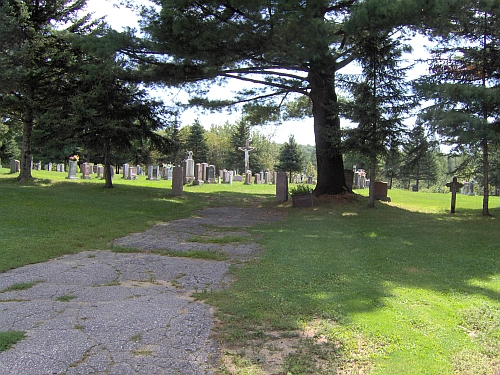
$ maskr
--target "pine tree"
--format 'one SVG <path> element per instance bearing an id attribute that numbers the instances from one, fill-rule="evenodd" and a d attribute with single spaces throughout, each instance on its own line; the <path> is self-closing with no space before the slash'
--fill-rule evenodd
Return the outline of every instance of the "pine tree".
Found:
<path id="1" fill-rule="evenodd" d="M 408 94 L 408 85 L 405 79 L 407 68 L 400 67 L 403 53 L 408 47 L 402 44 L 398 35 L 391 31 L 370 30 L 361 33 L 357 47 L 362 73 L 361 81 L 349 84 L 352 95 L 352 100 L 341 104 L 345 116 L 359 125 L 355 128 L 346 131 L 345 147 L 349 150 L 355 150 L 369 159 L 370 167 L 370 183 L 369 206 L 373 207 L 375 199 L 374 191 L 378 158 L 386 154 L 391 145 L 400 135 L 404 127 L 403 120 L 410 110 L 412 101 Z"/>
<path id="2" fill-rule="evenodd" d="M 207 162 L 208 158 L 208 147 L 205 140 L 205 130 L 198 120 L 194 120 L 196 121 L 190 126 L 190 132 L 185 145 L 188 151 L 193 151 L 193 158 L 195 161 L 195 163 L 203 163 Z"/>
<path id="3" fill-rule="evenodd" d="M 445 16 L 439 25 L 433 25 L 431 32 L 439 37 L 440 45 L 433 50 L 432 75 L 421 82 L 418 87 L 424 98 L 435 101 L 433 105 L 427 108 L 422 117 L 449 144 L 455 146 L 455 151 L 462 152 L 470 148 L 481 152 L 483 196 L 482 215 L 489 215 L 488 200 L 489 150 L 492 145 L 500 140 L 500 125 L 499 119 L 500 97 L 500 18 L 500 3 L 495 0 L 467 0 L 460 3 L 460 10 Z"/>
<path id="4" fill-rule="evenodd" d="M 401 176 L 411 180 L 415 180 L 416 188 L 417 192 L 419 189 L 420 181 L 427 181 L 428 184 L 437 182 L 437 163 L 436 159 L 437 149 L 437 142 L 433 141 L 426 131 L 422 123 L 417 121 L 417 124 L 408 133 L 408 139 L 403 145 L 403 150 L 402 171 Z"/>
<path id="5" fill-rule="evenodd" d="M 71 37 L 88 33 L 94 29 L 95 23 L 89 23 L 89 16 L 79 18 L 79 14 L 87 0 L 48 0 L 43 2 L 31 0 L 7 0 L 0 3 L 0 67 L 0 112 L 12 119 L 19 119 L 23 125 L 23 131 L 19 180 L 31 179 L 32 135 L 36 124 L 43 122 L 54 122 L 66 116 L 64 112 L 68 105 L 67 100 L 75 86 L 73 72 L 79 68 L 78 51 L 72 48 Z"/>
<path id="6" fill-rule="evenodd" d="M 280 150 L 278 157 L 278 162 L 275 167 L 279 171 L 285 171 L 289 173 L 290 182 L 292 182 L 292 172 L 302 172 L 304 168 L 304 156 L 298 144 L 297 144 L 293 135 L 290 135 L 287 143 L 283 144 Z"/>

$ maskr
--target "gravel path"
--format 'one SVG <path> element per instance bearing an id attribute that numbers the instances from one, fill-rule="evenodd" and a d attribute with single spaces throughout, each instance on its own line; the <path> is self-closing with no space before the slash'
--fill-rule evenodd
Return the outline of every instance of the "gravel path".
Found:
<path id="1" fill-rule="evenodd" d="M 211 307 L 191 298 L 192 291 L 227 287 L 231 281 L 227 271 L 232 260 L 241 261 L 258 254 L 259 248 L 251 240 L 229 244 L 191 242 L 193 237 L 209 238 L 229 236 L 243 237 L 248 235 L 244 228 L 259 223 L 272 222 L 282 218 L 278 212 L 254 208 L 248 209 L 228 207 L 201 210 L 198 217 L 173 221 L 158 225 L 147 231 L 116 240 L 115 246 L 136 248 L 144 251 L 136 253 L 115 253 L 107 251 L 91 251 L 66 256 L 49 262 L 22 267 L 0 275 L 0 291 L 16 283 L 37 282 L 30 289 L 0 292 L 0 331 L 27 331 L 27 336 L 8 351 L 0 352 L 0 375 L 94 374 L 127 375 L 145 374 L 192 375 L 213 374 L 212 370 L 218 358 L 219 349 L 211 334 L 213 327 L 213 312 Z M 230 258 L 226 261 L 210 261 L 151 254 L 148 250 L 178 252 L 198 250 L 224 253 Z"/>

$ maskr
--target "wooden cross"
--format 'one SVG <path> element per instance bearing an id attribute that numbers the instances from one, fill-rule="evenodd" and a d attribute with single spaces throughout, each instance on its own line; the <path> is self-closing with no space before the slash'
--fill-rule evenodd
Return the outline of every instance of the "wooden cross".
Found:
<path id="1" fill-rule="evenodd" d="M 453 178 L 452 182 L 447 183 L 446 186 L 449 187 L 452 194 L 451 204 L 451 208 L 450 213 L 455 213 L 456 195 L 457 191 L 464 186 L 463 185 L 462 183 L 457 182 L 457 177 L 453 177 Z"/>

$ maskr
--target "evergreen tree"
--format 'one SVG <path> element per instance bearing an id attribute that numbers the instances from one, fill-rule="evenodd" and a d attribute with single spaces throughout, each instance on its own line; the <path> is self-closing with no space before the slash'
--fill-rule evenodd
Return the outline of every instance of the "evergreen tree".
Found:
<path id="1" fill-rule="evenodd" d="M 413 129 L 408 132 L 408 139 L 403 145 L 403 151 L 404 157 L 402 161 L 402 171 L 401 176 L 411 180 L 415 180 L 416 188 L 417 192 L 419 189 L 419 185 L 422 180 L 427 181 L 429 185 L 437 181 L 437 164 L 436 160 L 437 148 L 437 142 L 433 141 L 430 136 L 426 133 L 424 126 L 421 122 L 417 122 Z"/>
<path id="2" fill-rule="evenodd" d="M 295 2 L 286 0 L 270 1 L 212 1 L 158 1 L 159 8 L 143 8 L 143 31 L 151 45 L 139 56 L 137 47 L 128 53 L 139 61 L 149 61 L 152 57 L 151 50 L 159 57 L 152 63 L 143 66 L 144 79 L 170 84 L 177 82 L 192 82 L 202 79 L 233 79 L 261 85 L 254 89 L 244 90 L 232 101 L 218 101 L 196 100 L 194 104 L 205 104 L 210 107 L 239 103 L 258 102 L 272 117 L 286 100 L 306 96 L 310 100 L 308 112 L 313 114 L 317 157 L 318 183 L 315 189 L 316 194 L 342 194 L 346 189 L 341 148 L 341 137 L 336 88 L 336 73 L 356 58 L 356 51 L 353 47 L 358 30 L 344 27 L 350 11 L 354 17 L 361 17 L 366 14 L 365 3 L 374 4 L 377 11 L 370 14 L 371 19 L 363 25 L 396 22 L 400 2 L 360 1 L 344 0 Z M 298 113 L 301 117 L 305 111 L 294 112 L 293 107 L 288 114 Z M 264 111 L 251 111 L 261 118 Z M 414 6 L 415 11 L 421 12 L 421 7 Z M 161 56 L 159 52 L 169 56 L 168 60 Z"/>
<path id="3" fill-rule="evenodd" d="M 0 94 L 0 113 L 12 119 L 16 119 L 22 122 L 23 130 L 19 180 L 31 179 L 32 136 L 35 125 L 44 122 L 54 122 L 66 117 L 65 110 L 68 106 L 67 100 L 76 84 L 72 72 L 79 68 L 79 51 L 72 48 L 70 36 L 89 33 L 96 25 L 88 22 L 89 16 L 78 18 L 78 14 L 85 5 L 86 0 L 48 0 L 44 1 L 24 0 L 8 0 L 0 2 Z"/>
<path id="4" fill-rule="evenodd" d="M 290 182 L 292 182 L 292 173 L 295 172 L 299 173 L 303 171 L 304 167 L 304 157 L 302 152 L 293 135 L 290 135 L 287 143 L 283 144 L 280 150 L 278 157 L 278 162 L 275 167 L 278 171 L 285 171 L 289 173 Z"/>
<path id="5" fill-rule="evenodd" d="M 357 127 L 346 131 L 345 147 L 349 150 L 355 150 L 369 159 L 370 167 L 370 183 L 369 206 L 373 207 L 375 199 L 374 191 L 378 158 L 386 154 L 391 145 L 400 135 L 403 128 L 403 118 L 410 111 L 412 101 L 408 94 L 408 85 L 405 79 L 407 68 L 400 68 L 403 52 L 408 48 L 401 43 L 398 35 L 391 31 L 370 30 L 361 33 L 357 46 L 359 60 L 362 70 L 362 81 L 349 84 L 352 94 L 352 101 L 348 101 L 339 105 L 346 117 L 359 125 Z"/>
<path id="6" fill-rule="evenodd" d="M 500 105 L 500 34 L 500 4 L 495 0 L 467 0 L 460 3 L 460 9 L 441 18 L 441 23 L 430 28 L 433 35 L 438 35 L 440 44 L 433 52 L 433 60 L 431 70 L 433 74 L 418 86 L 425 99 L 433 100 L 434 104 L 427 109 L 422 117 L 444 138 L 447 143 L 456 146 L 455 150 L 462 153 L 468 149 L 481 152 L 483 196 L 482 215 L 489 215 L 488 202 L 489 148 L 500 139 L 499 109 Z"/>
<path id="7" fill-rule="evenodd" d="M 198 120 L 194 120 L 196 121 L 190 126 L 190 132 L 185 145 L 186 149 L 193 152 L 193 158 L 195 161 L 195 163 L 203 163 L 208 161 L 208 147 L 205 140 L 205 130 Z"/>

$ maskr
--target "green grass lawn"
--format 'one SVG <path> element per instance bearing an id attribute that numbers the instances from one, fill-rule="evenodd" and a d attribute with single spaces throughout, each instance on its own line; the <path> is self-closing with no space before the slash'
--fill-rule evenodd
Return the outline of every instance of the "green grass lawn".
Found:
<path id="1" fill-rule="evenodd" d="M 5 169 L 0 169 L 0 270 L 5 271 L 22 265 L 88 249 L 109 249 L 110 241 L 129 233 L 144 230 L 159 222 L 193 215 L 195 210 L 211 206 L 238 205 L 259 205 L 286 211 L 285 219 L 280 222 L 253 227 L 250 232 L 266 249 L 260 259 L 233 270 L 237 279 L 230 288 L 221 292 L 206 293 L 199 296 L 217 307 L 222 324 L 220 335 L 234 368 L 221 364 L 220 373 L 263 374 L 267 365 L 264 350 L 275 344 L 270 333 L 284 340 L 295 337 L 302 332 L 313 333 L 296 341 L 285 361 L 282 373 L 299 374 L 498 374 L 500 366 L 500 197 L 490 197 L 490 217 L 481 217 L 482 197 L 457 195 L 457 214 L 449 215 L 450 194 L 415 193 L 396 190 L 389 192 L 392 203 L 377 202 L 375 209 L 368 208 L 365 196 L 351 203 L 323 203 L 313 208 L 295 209 L 288 204 L 274 203 L 274 186 L 214 185 L 186 187 L 183 197 L 172 198 L 170 182 L 164 181 L 131 181 L 115 180 L 115 189 L 104 189 L 102 180 L 68 181 L 62 173 L 35 171 L 36 182 L 20 186 Z"/>

